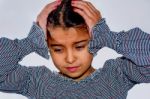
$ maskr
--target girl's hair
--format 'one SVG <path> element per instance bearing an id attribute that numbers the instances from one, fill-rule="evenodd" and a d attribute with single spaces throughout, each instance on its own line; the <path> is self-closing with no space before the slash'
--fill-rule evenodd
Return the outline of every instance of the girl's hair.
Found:
<path id="1" fill-rule="evenodd" d="M 47 24 L 48 28 L 49 26 L 53 28 L 57 27 L 61 27 L 66 28 L 75 27 L 79 29 L 87 29 L 85 22 L 82 16 L 77 13 L 73 11 L 73 7 L 71 5 L 71 1 L 73 0 L 62 0 L 60 5 L 53 11 L 50 13 L 47 19 Z M 51 38 L 49 31 L 47 31 L 47 42 L 49 48 L 49 38 Z"/>
<path id="2" fill-rule="evenodd" d="M 77 13 L 73 11 L 73 7 L 71 5 L 71 1 L 73 0 L 62 0 L 60 5 L 53 11 L 50 13 L 47 20 L 48 24 L 49 24 L 54 27 L 58 26 L 66 28 L 79 26 L 81 25 L 85 25 L 85 22 L 81 15 L 80 15 Z"/>

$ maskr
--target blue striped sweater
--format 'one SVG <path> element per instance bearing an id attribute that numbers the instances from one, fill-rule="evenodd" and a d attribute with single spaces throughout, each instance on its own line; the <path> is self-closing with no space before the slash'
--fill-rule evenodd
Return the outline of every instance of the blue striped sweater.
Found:
<path id="1" fill-rule="evenodd" d="M 98 69 L 93 73 L 89 76 L 82 80 L 78 82 L 76 82 L 72 79 L 64 77 L 55 72 L 53 72 L 44 66 L 32 66 L 28 67 L 24 66 L 21 66 L 18 62 L 22 60 L 24 56 L 25 56 L 32 52 L 35 52 L 45 58 L 49 59 L 48 53 L 48 49 L 45 41 L 44 34 L 42 30 L 39 26 L 34 23 L 27 38 L 21 40 L 15 39 L 16 40 L 11 40 L 7 38 L 0 38 L 0 91 L 4 92 L 21 94 L 25 96 L 29 99 L 126 99 L 127 93 L 135 84 L 144 83 L 150 83 L 150 35 L 144 32 L 138 28 L 135 28 L 125 32 L 126 31 L 119 32 L 119 33 L 111 31 L 107 25 L 104 18 L 97 23 L 93 29 L 92 34 L 93 34 L 92 39 L 89 44 L 89 52 L 94 55 L 103 47 L 108 47 L 123 55 L 123 56 L 116 59 L 111 59 L 106 61 L 103 67 Z"/>

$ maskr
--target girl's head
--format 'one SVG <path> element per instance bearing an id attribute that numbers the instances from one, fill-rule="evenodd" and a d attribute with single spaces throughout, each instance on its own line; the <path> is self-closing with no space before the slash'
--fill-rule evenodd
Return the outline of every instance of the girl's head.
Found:
<path id="1" fill-rule="evenodd" d="M 77 80 L 82 79 L 89 75 L 94 69 L 92 68 L 91 63 L 93 58 L 92 54 L 89 53 L 88 48 L 88 44 L 90 39 L 87 27 L 86 26 L 84 19 L 79 14 L 74 12 L 73 9 L 73 7 L 71 5 L 71 0 L 62 0 L 61 4 L 52 12 L 49 15 L 47 21 L 48 21 L 47 26 L 47 31 L 48 29 L 47 36 L 47 41 L 51 56 L 53 61 L 55 65 L 60 71 L 61 75 L 62 73 L 63 75 Z"/>
<path id="2" fill-rule="evenodd" d="M 71 1 L 73 0 L 62 0 L 61 4 L 57 7 L 57 9 L 50 13 L 48 19 L 48 24 L 49 22 L 52 26 L 53 24 L 53 27 L 57 27 L 60 26 L 66 28 L 79 26 L 81 25 L 86 26 L 85 23 L 84 19 L 79 14 L 74 12 L 73 9 L 72 5 L 71 7 Z"/>

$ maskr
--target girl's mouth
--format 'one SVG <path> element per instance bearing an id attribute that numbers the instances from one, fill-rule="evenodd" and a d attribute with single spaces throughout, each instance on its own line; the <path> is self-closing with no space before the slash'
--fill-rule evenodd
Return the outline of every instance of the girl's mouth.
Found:
<path id="1" fill-rule="evenodd" d="M 71 67 L 66 67 L 66 68 L 69 72 L 73 72 L 78 71 L 76 70 L 80 67 L 78 66 L 73 66 Z"/>

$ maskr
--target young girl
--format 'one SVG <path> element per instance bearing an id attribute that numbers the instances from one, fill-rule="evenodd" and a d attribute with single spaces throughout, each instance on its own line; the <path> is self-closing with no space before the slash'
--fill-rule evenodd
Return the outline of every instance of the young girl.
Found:
<path id="1" fill-rule="evenodd" d="M 66 0 L 61 1 L 56 1 L 49 4 L 45 7 L 39 15 L 36 23 L 34 23 L 32 27 L 28 37 L 24 39 L 20 40 L 10 40 L 6 38 L 1 38 L 0 41 L 0 91 L 7 92 L 22 94 L 30 99 L 126 99 L 127 93 L 135 84 L 144 83 L 150 83 L 150 35 L 142 31 L 138 28 L 132 29 L 126 32 L 120 32 L 118 33 L 110 31 L 106 23 L 104 18 L 102 18 L 100 13 L 90 2 L 77 0 L 76 1 Z M 21 66 L 18 62 L 25 56 L 32 52 L 35 52 L 47 59 L 49 58 L 48 53 L 48 48 L 52 59 L 55 65 L 59 71 L 58 73 L 50 71 L 49 69 L 44 66 L 38 67 L 29 67 Z M 91 66 L 92 61 L 95 54 L 103 47 L 108 47 L 116 51 L 124 56 L 116 59 L 107 60 L 103 68 L 95 69 Z"/>

